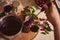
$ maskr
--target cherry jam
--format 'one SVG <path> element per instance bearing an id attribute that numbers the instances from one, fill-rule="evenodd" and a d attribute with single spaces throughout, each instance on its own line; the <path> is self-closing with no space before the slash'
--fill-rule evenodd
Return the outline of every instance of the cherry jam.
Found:
<path id="1" fill-rule="evenodd" d="M 37 32 L 39 28 L 37 25 L 32 25 L 30 29 L 32 32 Z"/>
<path id="2" fill-rule="evenodd" d="M 0 30 L 3 34 L 8 36 L 12 36 L 16 34 L 20 31 L 22 27 L 22 23 L 21 20 L 14 16 L 7 16 L 9 17 L 5 17 L 2 21 L 0 28 Z"/>
<path id="3" fill-rule="evenodd" d="M 7 4 L 4 8 L 4 12 L 8 12 L 7 13 L 11 11 L 12 10 L 12 6 L 8 5 Z"/>

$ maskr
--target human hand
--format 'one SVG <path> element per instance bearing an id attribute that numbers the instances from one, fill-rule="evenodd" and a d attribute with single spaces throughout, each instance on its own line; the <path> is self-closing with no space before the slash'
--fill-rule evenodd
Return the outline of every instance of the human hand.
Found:
<path id="1" fill-rule="evenodd" d="M 59 16 L 58 10 L 57 9 L 54 3 L 52 1 L 51 4 L 49 7 L 46 5 L 43 6 L 44 9 L 47 17 L 49 21 L 50 19 L 50 21 L 55 19 L 56 19 L 56 21 Z"/>

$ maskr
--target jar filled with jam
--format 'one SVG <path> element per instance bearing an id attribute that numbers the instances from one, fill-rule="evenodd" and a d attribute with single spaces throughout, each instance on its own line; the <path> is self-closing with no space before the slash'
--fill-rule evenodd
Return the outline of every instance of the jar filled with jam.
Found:
<path id="1" fill-rule="evenodd" d="M 12 12 L 13 7 L 11 5 L 8 5 L 4 6 L 4 12 L 9 13 L 11 10 Z"/>
<path id="2" fill-rule="evenodd" d="M 0 8 L 1 9 L 0 18 L 8 14 L 10 14 L 11 10 L 12 12 L 13 7 L 11 5 L 7 5 L 5 6 Z"/>

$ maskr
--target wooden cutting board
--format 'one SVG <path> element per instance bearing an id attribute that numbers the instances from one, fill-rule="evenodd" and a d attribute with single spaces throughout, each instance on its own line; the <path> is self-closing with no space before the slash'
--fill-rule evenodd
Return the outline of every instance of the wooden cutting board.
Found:
<path id="1" fill-rule="evenodd" d="M 22 32 L 15 37 L 9 40 L 33 40 L 34 38 L 38 33 L 38 32 L 35 33 L 30 31 L 29 33 L 24 33 Z M 32 0 L 24 0 L 26 1 L 22 0 L 19 0 L 22 4 L 25 9 L 26 6 L 30 6 L 34 4 L 35 4 L 34 0 L 30 1 Z"/>
<path id="2" fill-rule="evenodd" d="M 35 33 L 30 31 L 29 33 L 21 33 L 15 37 L 9 40 L 33 40 L 35 38 L 38 33 L 38 32 Z"/>

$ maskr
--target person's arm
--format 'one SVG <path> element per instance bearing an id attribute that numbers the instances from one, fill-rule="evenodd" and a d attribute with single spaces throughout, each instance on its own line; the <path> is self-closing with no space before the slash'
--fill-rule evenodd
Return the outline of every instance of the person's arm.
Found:
<path id="1" fill-rule="evenodd" d="M 52 3 L 52 6 L 48 9 L 47 5 L 46 8 L 46 15 L 48 19 L 52 24 L 54 27 L 54 32 L 55 40 L 60 40 L 60 19 L 59 14 L 55 5 L 55 4 Z M 49 11 L 48 12 L 48 10 L 49 10 Z"/>

